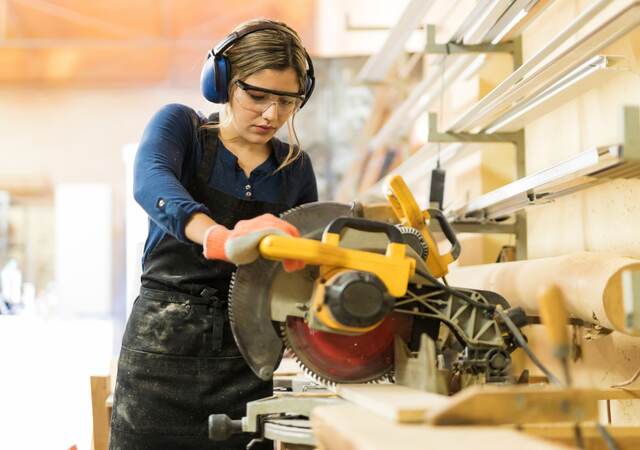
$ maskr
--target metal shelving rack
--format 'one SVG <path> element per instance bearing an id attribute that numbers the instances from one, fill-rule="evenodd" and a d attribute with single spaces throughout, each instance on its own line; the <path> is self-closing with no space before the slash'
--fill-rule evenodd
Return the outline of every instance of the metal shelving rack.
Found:
<path id="1" fill-rule="evenodd" d="M 522 208 L 587 187 L 608 178 L 634 176 L 638 159 L 638 108 L 625 108 L 625 131 L 623 144 L 588 150 L 558 165 L 525 177 L 524 156 L 524 124 L 552 110 L 570 95 L 574 96 L 593 87 L 609 77 L 628 71 L 624 60 L 614 57 L 599 55 L 597 53 L 632 30 L 640 24 L 640 1 L 634 2 L 617 12 L 603 24 L 567 48 L 566 42 L 610 4 L 612 0 L 602 0 L 595 3 L 576 18 L 537 53 L 514 69 L 513 73 L 442 132 L 437 130 L 437 115 L 429 114 L 429 144 L 402 164 L 394 173 L 415 172 L 417 159 L 435 164 L 436 156 L 432 156 L 434 143 L 450 143 L 440 151 L 450 160 L 469 142 L 512 142 L 516 148 L 517 180 L 497 190 L 484 195 L 448 213 L 458 232 L 503 233 L 516 234 L 517 259 L 526 259 L 526 217 Z M 364 194 L 363 198 L 378 199 L 379 184 Z M 474 53 L 484 50 L 491 50 L 491 44 L 474 45 L 468 49 Z M 515 214 L 515 220 L 501 222 L 506 214 Z M 590 183 L 575 183 L 576 179 L 586 177 Z M 455 45 L 456 52 L 464 52 L 464 45 Z M 423 161 L 421 168 L 422 176 L 428 171 Z M 443 46 L 432 47 L 433 51 L 442 51 Z M 510 48 L 500 45 L 500 51 Z M 593 163 L 581 166 L 587 160 Z M 518 62 L 517 52 L 513 62 Z"/>
<path id="2" fill-rule="evenodd" d="M 396 108 L 380 130 L 370 140 L 369 147 L 374 150 L 403 135 L 419 115 L 435 104 L 436 100 L 443 94 L 443 90 L 460 78 L 470 76 L 481 67 L 485 53 L 504 52 L 513 53 L 515 67 L 521 64 L 521 50 L 519 38 L 506 42 L 498 42 L 502 37 L 525 16 L 520 13 L 529 11 L 539 0 L 497 0 L 488 4 L 481 2 L 471 11 L 458 29 L 449 36 L 445 44 L 435 43 L 435 29 L 433 25 L 427 25 L 425 52 L 422 54 L 437 55 L 429 62 L 432 67 L 441 64 L 447 55 L 456 55 L 456 60 L 448 66 L 444 73 L 438 70 L 431 71 L 421 82 L 416 85 L 409 96 Z M 406 8 L 405 13 L 390 33 L 382 49 L 367 62 L 357 77 L 359 81 L 370 83 L 380 83 L 410 34 L 434 3 L 426 2 L 420 9 L 412 1 Z M 490 37 L 494 42 L 486 41 Z"/>
<path id="3" fill-rule="evenodd" d="M 494 222 L 529 206 L 547 203 L 555 199 L 601 183 L 608 180 L 620 178 L 640 178 L 640 107 L 627 105 L 624 109 L 624 138 L 622 144 L 590 148 L 553 166 L 531 174 L 474 199 L 462 207 L 447 212 L 448 216 L 457 222 L 466 222 L 468 226 L 476 223 L 480 225 Z"/>

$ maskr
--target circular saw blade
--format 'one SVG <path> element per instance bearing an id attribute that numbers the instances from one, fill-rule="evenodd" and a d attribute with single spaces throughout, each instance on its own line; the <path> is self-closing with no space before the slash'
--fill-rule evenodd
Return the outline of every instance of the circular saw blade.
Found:
<path id="1" fill-rule="evenodd" d="M 257 376 L 265 380 L 270 379 L 275 368 L 279 362 L 283 347 L 281 338 L 272 321 L 271 308 L 271 299 L 274 280 L 279 277 L 290 277 L 290 280 L 304 284 L 313 282 L 312 267 L 289 274 L 284 273 L 281 263 L 260 258 L 255 263 L 240 266 L 234 274 L 229 293 L 229 308 L 230 326 L 239 349 L 248 365 Z M 318 202 L 303 205 L 284 212 L 281 217 L 298 228 L 302 237 L 314 239 L 320 239 L 325 226 L 338 216 L 356 216 L 354 205 L 334 202 Z"/>
<path id="2" fill-rule="evenodd" d="M 309 327 L 302 318 L 288 317 L 281 327 L 286 347 L 292 351 L 296 360 L 308 374 L 323 384 L 348 383 L 362 383 L 378 381 L 391 375 L 394 365 L 394 342 L 396 334 L 406 342 L 410 337 L 412 319 L 409 315 L 394 313 L 385 318 L 379 326 L 369 332 L 359 335 L 345 335 L 315 330 Z"/>

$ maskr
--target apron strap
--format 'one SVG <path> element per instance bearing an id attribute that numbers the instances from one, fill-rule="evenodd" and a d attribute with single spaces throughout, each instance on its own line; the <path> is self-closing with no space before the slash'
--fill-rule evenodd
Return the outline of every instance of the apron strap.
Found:
<path id="1" fill-rule="evenodd" d="M 207 299 L 209 304 L 213 306 L 212 317 L 212 343 L 214 351 L 221 351 L 222 349 L 224 329 L 225 309 L 227 306 L 227 302 L 214 295 L 217 293 L 217 289 L 208 286 L 201 291 L 201 297 Z"/>
<path id="2" fill-rule="evenodd" d="M 218 130 L 214 128 L 203 129 L 201 135 L 203 142 L 202 148 L 203 154 L 201 163 L 198 168 L 197 173 L 198 186 L 207 186 L 211 175 L 217 151 L 217 146 L 219 141 L 218 136 Z"/>

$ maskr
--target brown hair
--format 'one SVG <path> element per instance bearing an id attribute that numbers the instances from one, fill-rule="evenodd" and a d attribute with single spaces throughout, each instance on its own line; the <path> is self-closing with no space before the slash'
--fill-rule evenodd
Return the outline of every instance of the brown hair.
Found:
<path id="1" fill-rule="evenodd" d="M 300 90 L 304 90 L 307 82 L 307 62 L 304 48 L 298 35 L 294 30 L 284 23 L 266 19 L 253 19 L 239 25 L 234 31 L 240 31 L 248 27 L 264 23 L 275 25 L 278 29 L 270 29 L 260 30 L 246 35 L 228 49 L 225 54 L 230 63 L 231 78 L 228 85 L 228 98 L 231 98 L 237 88 L 235 81 L 245 79 L 258 71 L 266 69 L 282 70 L 293 68 L 297 75 Z M 277 170 L 282 169 L 296 160 L 301 154 L 300 143 L 294 125 L 295 111 L 287 120 L 289 139 L 289 151 Z M 225 106 L 224 120 L 217 124 L 209 124 L 204 127 L 214 127 L 227 126 L 232 119 L 232 111 L 228 102 Z"/>

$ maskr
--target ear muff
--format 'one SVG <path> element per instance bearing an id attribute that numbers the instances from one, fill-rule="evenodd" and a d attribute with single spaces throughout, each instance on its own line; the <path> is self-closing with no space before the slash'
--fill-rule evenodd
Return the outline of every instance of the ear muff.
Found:
<path id="1" fill-rule="evenodd" d="M 307 60 L 307 64 L 308 68 L 306 74 L 305 99 L 301 104 L 299 110 L 307 103 L 313 92 L 315 87 L 315 81 L 314 70 L 312 61 L 310 57 L 305 50 L 305 55 Z"/>
<path id="2" fill-rule="evenodd" d="M 215 103 L 224 103 L 228 102 L 228 82 L 230 74 L 228 59 L 223 55 L 215 56 L 210 52 L 201 72 L 200 83 L 202 95 L 209 101 Z"/>
<path id="3" fill-rule="evenodd" d="M 214 103 L 225 103 L 229 101 L 228 97 L 229 83 L 231 76 L 230 62 L 224 54 L 225 51 L 232 46 L 240 39 L 250 33 L 267 29 L 282 30 L 279 26 L 267 22 L 258 24 L 248 27 L 240 32 L 233 32 L 217 44 L 209 53 L 202 70 L 200 80 L 201 92 L 206 99 Z M 304 48 L 304 51 L 308 66 L 306 75 L 305 98 L 300 107 L 301 109 L 310 98 L 315 86 L 314 68 L 310 57 Z"/>

